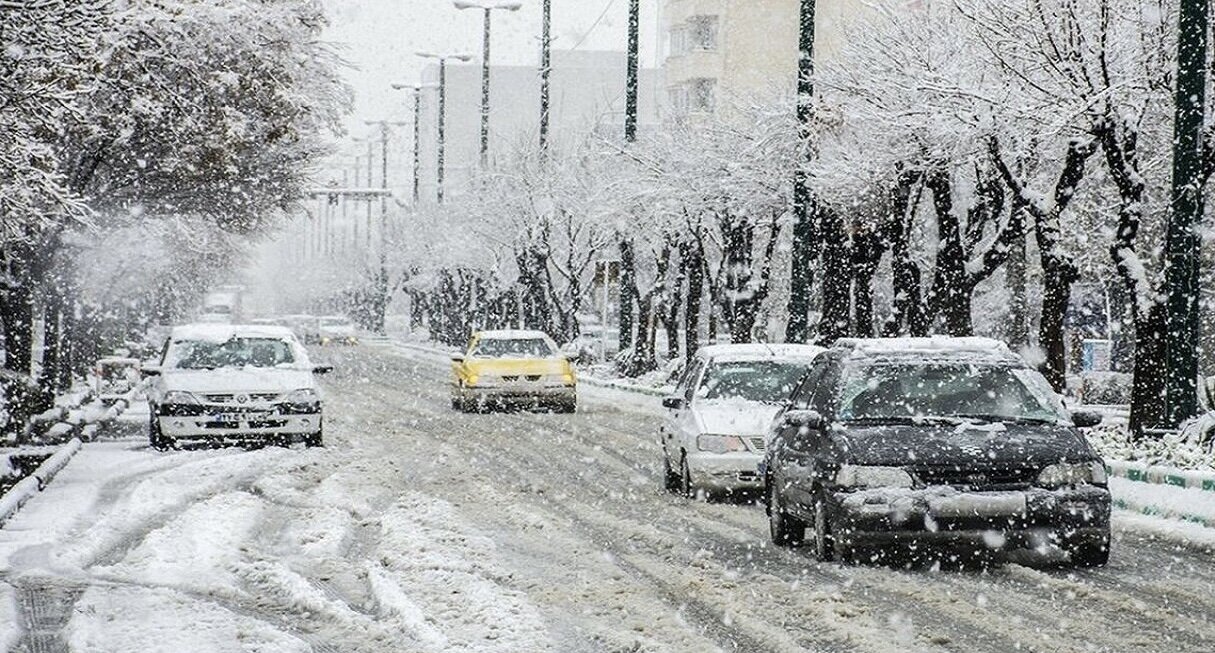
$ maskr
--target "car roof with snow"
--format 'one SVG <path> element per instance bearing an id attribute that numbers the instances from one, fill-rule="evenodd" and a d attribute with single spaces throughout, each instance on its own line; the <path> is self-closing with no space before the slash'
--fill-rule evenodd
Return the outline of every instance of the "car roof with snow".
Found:
<path id="1" fill-rule="evenodd" d="M 729 361 L 805 359 L 809 360 L 814 358 L 826 349 L 815 345 L 782 343 L 776 344 L 753 343 L 743 344 L 720 344 L 701 347 L 697 352 L 697 356 L 716 361 Z"/>
<path id="2" fill-rule="evenodd" d="M 1003 342 L 992 338 L 932 336 L 915 338 L 877 338 L 869 339 L 851 338 L 838 340 L 834 347 L 848 351 L 848 359 L 856 361 L 908 360 L 960 360 L 989 363 L 1003 363 L 1024 364 L 1024 360 L 1016 354 Z"/>
<path id="3" fill-rule="evenodd" d="M 476 335 L 479 339 L 506 339 L 510 340 L 517 339 L 549 339 L 546 333 L 536 330 L 487 330 L 478 332 Z"/>
<path id="4" fill-rule="evenodd" d="M 170 338 L 175 341 L 184 340 L 211 342 L 225 342 L 234 338 L 267 338 L 289 340 L 294 340 L 293 332 L 288 327 L 272 325 L 213 324 L 208 323 L 177 326 L 173 328 Z"/>

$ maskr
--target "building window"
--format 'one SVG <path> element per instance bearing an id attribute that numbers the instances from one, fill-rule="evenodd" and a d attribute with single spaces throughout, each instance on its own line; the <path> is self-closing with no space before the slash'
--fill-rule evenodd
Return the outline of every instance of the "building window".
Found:
<path id="1" fill-rule="evenodd" d="M 718 16 L 693 16 L 684 23 L 673 27 L 670 32 L 670 50 L 672 55 L 680 55 L 695 51 L 715 51 L 718 47 Z"/>
<path id="2" fill-rule="evenodd" d="M 694 112 L 713 112 L 715 107 L 716 80 L 708 78 L 699 78 L 688 81 L 687 98 L 687 110 Z"/>
<path id="3" fill-rule="evenodd" d="M 712 113 L 715 109 L 716 80 L 711 78 L 694 78 L 685 83 L 667 88 L 671 108 L 673 112 L 681 114 L 694 113 Z"/>
<path id="4" fill-rule="evenodd" d="M 716 51 L 718 46 L 718 16 L 694 16 L 689 19 L 686 27 L 688 46 L 688 50 Z"/>

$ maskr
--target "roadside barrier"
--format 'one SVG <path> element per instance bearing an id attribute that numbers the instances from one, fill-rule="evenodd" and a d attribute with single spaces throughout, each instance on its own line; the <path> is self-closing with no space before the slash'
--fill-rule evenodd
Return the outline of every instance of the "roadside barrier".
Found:
<path id="1" fill-rule="evenodd" d="M 6 522 L 28 501 L 44 489 L 58 472 L 62 470 L 76 453 L 80 450 L 82 443 L 80 439 L 75 438 L 62 446 L 41 464 L 34 472 L 17 483 L 0 498 L 0 527 Z"/>
<path id="2" fill-rule="evenodd" d="M 1215 492 L 1215 472 L 1208 472 L 1150 465 L 1131 461 L 1119 461 L 1115 460 L 1106 462 L 1107 472 L 1112 476 L 1134 481 L 1162 485 L 1168 485 L 1183 488 L 1193 488 L 1211 492 Z"/>

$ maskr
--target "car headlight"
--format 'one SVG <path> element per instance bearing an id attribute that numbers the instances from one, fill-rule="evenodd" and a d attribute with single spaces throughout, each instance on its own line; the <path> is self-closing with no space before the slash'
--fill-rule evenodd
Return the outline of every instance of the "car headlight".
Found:
<path id="1" fill-rule="evenodd" d="M 911 488 L 914 480 L 906 470 L 897 467 L 881 466 L 841 465 L 836 475 L 835 483 L 841 486 L 852 488 Z"/>
<path id="2" fill-rule="evenodd" d="M 1097 484 L 1104 485 L 1107 481 L 1107 475 L 1103 464 L 1097 461 L 1082 463 L 1060 463 L 1049 465 L 1040 472 L 1037 481 L 1041 487 L 1052 488 L 1089 484 Z"/>
<path id="3" fill-rule="evenodd" d="M 160 403 L 170 405 L 201 405 L 201 401 L 197 396 L 190 392 L 184 391 L 167 391 Z"/>
<path id="4" fill-rule="evenodd" d="M 469 386 L 473 386 L 477 385 L 479 378 L 476 374 L 471 374 L 466 378 L 465 385 Z"/>
<path id="5" fill-rule="evenodd" d="M 697 446 L 700 451 L 721 454 L 738 451 L 745 451 L 746 449 L 742 438 L 734 436 L 706 434 L 697 436 Z"/>
<path id="6" fill-rule="evenodd" d="M 320 402 L 320 395 L 316 390 L 309 388 L 302 388 L 294 391 L 286 395 L 283 399 L 284 403 L 295 404 L 310 404 Z"/>

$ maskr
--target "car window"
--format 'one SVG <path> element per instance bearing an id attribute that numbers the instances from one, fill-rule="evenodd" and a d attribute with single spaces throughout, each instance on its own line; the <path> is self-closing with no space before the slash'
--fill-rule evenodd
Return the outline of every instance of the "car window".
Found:
<path id="1" fill-rule="evenodd" d="M 810 370 L 801 384 L 792 397 L 792 403 L 795 408 L 803 410 L 808 409 L 810 405 L 811 396 L 822 379 L 827 366 L 823 360 L 819 359 L 812 365 Z"/>
<path id="2" fill-rule="evenodd" d="M 555 352 L 551 345 L 543 338 L 489 338 L 480 340 L 474 347 L 471 353 L 471 357 L 482 358 L 546 358 L 554 356 Z"/>
<path id="3" fill-rule="evenodd" d="M 210 369 L 230 367 L 273 367 L 297 362 L 292 347 L 288 341 L 275 338 L 233 338 L 223 342 L 200 340 L 180 340 L 172 342 L 166 355 L 166 367 L 178 369 Z"/>
<path id="4" fill-rule="evenodd" d="M 1052 394 L 1035 371 L 1015 367 L 961 363 L 917 363 L 876 364 L 851 367 L 846 371 L 840 399 L 839 418 L 845 420 L 926 417 L 971 417 L 991 419 L 1058 421 L 1063 419 L 1062 409 L 1051 400 Z"/>
<path id="5" fill-rule="evenodd" d="M 804 377 L 809 367 L 803 362 L 761 361 L 710 362 L 701 379 L 695 395 L 704 400 L 727 399 L 739 399 L 775 403 L 783 402 L 789 397 Z"/>
<path id="6" fill-rule="evenodd" d="M 697 381 L 704 364 L 702 359 L 697 359 L 689 366 L 680 382 L 684 399 L 689 402 L 693 399 Z"/>

